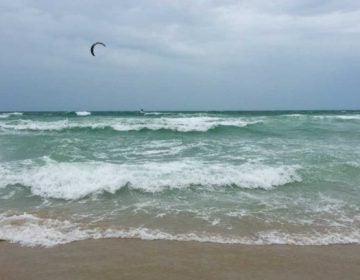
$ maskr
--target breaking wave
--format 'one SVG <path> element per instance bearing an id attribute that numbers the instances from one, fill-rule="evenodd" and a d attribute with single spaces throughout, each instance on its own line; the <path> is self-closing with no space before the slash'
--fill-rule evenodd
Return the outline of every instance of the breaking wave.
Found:
<path id="1" fill-rule="evenodd" d="M 354 228 L 346 234 L 343 232 L 339 233 L 335 231 L 326 233 L 313 232 L 308 234 L 292 234 L 280 231 L 262 231 L 251 237 L 231 236 L 224 236 L 217 234 L 195 233 L 188 233 L 176 234 L 143 227 L 122 229 L 110 228 L 105 229 L 99 228 L 86 228 L 79 224 L 64 220 L 45 218 L 40 218 L 34 215 L 25 213 L 18 215 L 12 215 L 4 213 L 0 215 L 0 239 L 30 247 L 37 246 L 52 247 L 57 245 L 69 243 L 75 241 L 89 239 L 114 238 L 130 238 L 148 240 L 166 240 L 189 241 L 235 244 L 258 245 L 280 244 L 301 245 L 318 245 L 341 244 L 360 244 L 360 232 Z"/>
<path id="2" fill-rule="evenodd" d="M 344 120 L 360 120 L 360 115 L 358 114 L 352 114 L 347 115 L 322 115 L 314 116 L 314 118 L 319 119 L 323 119 L 321 120 L 327 119 Z"/>
<path id="3" fill-rule="evenodd" d="M 21 116 L 24 114 L 20 112 L 13 112 L 11 113 L 1 113 L 0 115 L 0 119 L 12 117 L 10 116 Z"/>
<path id="4" fill-rule="evenodd" d="M 204 117 L 188 118 L 157 118 L 153 119 L 143 118 L 122 118 L 94 121 L 89 119 L 89 121 L 76 121 L 67 119 L 56 121 L 44 121 L 20 120 L 13 122 L 0 123 L 0 129 L 7 130 L 19 130 L 42 131 L 58 131 L 72 129 L 104 129 L 109 128 L 118 131 L 138 131 L 146 129 L 149 130 L 168 130 L 182 132 L 205 132 L 221 126 L 244 127 L 255 124 L 262 123 L 262 120 L 248 120 L 224 118 Z"/>
<path id="5" fill-rule="evenodd" d="M 146 115 L 150 115 L 148 116 L 154 115 L 152 116 L 164 115 L 168 115 L 172 113 L 160 112 L 145 112 L 142 114 Z"/>
<path id="6" fill-rule="evenodd" d="M 75 112 L 52 112 L 0 113 L 0 238 L 30 246 L 51 246 L 91 238 L 128 238 L 182 240 L 223 243 L 320 245 L 344 243 L 360 243 L 358 194 L 359 188 L 359 151 L 355 148 L 359 138 L 360 111 L 338 112 L 287 112 L 257 113 L 221 112 L 168 113 L 156 112 L 95 112 L 87 116 L 77 116 Z"/>
<path id="7" fill-rule="evenodd" d="M 294 114 L 290 114 L 278 115 L 281 117 L 296 119 L 305 119 L 312 120 L 310 119 L 321 120 L 360 120 L 360 114 L 350 114 L 338 115 L 340 114 L 329 115 L 321 114 L 323 115 L 315 114 L 308 114 L 292 113 Z"/>
<path id="8" fill-rule="evenodd" d="M 344 115 L 342 116 L 337 116 L 336 115 L 337 119 L 346 120 L 360 120 L 360 115 Z"/>
<path id="9" fill-rule="evenodd" d="M 91 112 L 85 111 L 78 111 L 76 112 L 75 112 L 77 116 L 87 116 L 91 115 Z"/>
<path id="10" fill-rule="evenodd" d="M 115 164 L 99 162 L 79 163 L 60 163 L 51 161 L 42 166 L 15 166 L 11 164 L 0 166 L 1 188 L 18 184 L 29 187 L 34 195 L 38 195 L 42 197 L 56 198 L 70 200 L 79 199 L 91 194 L 105 192 L 114 193 L 123 187 L 152 193 L 170 189 L 181 189 L 193 186 L 218 187 L 232 186 L 247 189 L 260 189 L 269 190 L 275 187 L 302 180 L 297 171 L 300 166 L 270 166 L 250 164 L 237 165 L 217 163 L 209 164 L 198 161 L 185 161 L 162 163 L 125 164 Z"/>

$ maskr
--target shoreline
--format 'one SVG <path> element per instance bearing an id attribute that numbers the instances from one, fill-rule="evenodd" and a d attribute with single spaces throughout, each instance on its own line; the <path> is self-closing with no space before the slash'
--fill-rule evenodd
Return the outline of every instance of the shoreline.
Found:
<path id="1" fill-rule="evenodd" d="M 39 247 L 25 247 L 5 241 L 0 242 L 0 280 L 11 279 L 55 279 L 158 279 L 304 279 L 358 279 L 360 272 L 360 245 L 356 244 L 342 245 L 308 246 L 286 245 L 248 245 L 205 243 L 190 241 L 143 240 L 137 239 L 101 239 L 97 240 L 89 239 L 49 248 Z"/>

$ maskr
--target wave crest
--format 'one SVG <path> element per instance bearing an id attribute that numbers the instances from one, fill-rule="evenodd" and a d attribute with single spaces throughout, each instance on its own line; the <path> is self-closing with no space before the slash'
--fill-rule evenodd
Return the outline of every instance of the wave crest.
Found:
<path id="1" fill-rule="evenodd" d="M 336 120 L 344 120 L 342 121 L 349 120 L 360 120 L 360 115 L 358 114 L 352 114 L 354 115 L 348 114 L 350 115 L 322 115 L 314 116 L 314 118 L 324 120 L 328 119 L 329 120 L 335 119 Z"/>
<path id="2" fill-rule="evenodd" d="M 274 167 L 270 166 L 246 164 L 237 166 L 237 165 L 213 163 L 212 164 L 193 161 L 184 161 L 165 163 L 119 164 L 102 163 L 98 162 L 84 163 L 60 163 L 51 161 L 42 166 L 34 167 L 18 167 L 11 165 L 0 168 L 0 187 L 19 184 L 29 187 L 33 194 L 43 197 L 57 198 L 70 200 L 82 198 L 91 194 L 105 192 L 114 193 L 120 189 L 126 187 L 147 192 L 159 192 L 169 189 L 181 189 L 193 186 L 218 187 L 235 186 L 240 188 L 269 190 L 275 187 L 302 180 L 297 173 L 298 166 L 280 166 Z"/>
<path id="3" fill-rule="evenodd" d="M 87 116 L 91 115 L 91 112 L 85 111 L 78 111 L 76 112 L 75 112 L 77 116 Z"/>
<path id="4" fill-rule="evenodd" d="M 44 121 L 22 120 L 11 122 L 0 123 L 0 129 L 7 130 L 15 130 L 46 131 L 59 131 L 71 129 L 104 129 L 109 128 L 118 131 L 139 131 L 147 129 L 148 130 L 166 130 L 182 132 L 206 132 L 212 129 L 223 126 L 240 127 L 244 127 L 255 124 L 262 123 L 262 120 L 249 120 L 224 118 L 204 117 L 191 117 L 187 118 L 157 118 L 153 119 L 149 118 L 121 118 L 105 120 L 91 120 L 91 119 L 79 121 L 66 119 L 55 121 Z"/>
<path id="5" fill-rule="evenodd" d="M 20 112 L 13 112 L 11 113 L 2 113 L 0 114 L 0 118 L 8 118 L 12 116 L 21 116 L 24 114 Z"/>

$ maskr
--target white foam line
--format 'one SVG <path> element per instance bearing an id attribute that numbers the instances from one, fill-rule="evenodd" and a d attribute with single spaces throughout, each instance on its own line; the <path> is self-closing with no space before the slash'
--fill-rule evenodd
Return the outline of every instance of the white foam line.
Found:
<path id="1" fill-rule="evenodd" d="M 192 241 L 218 243 L 255 245 L 285 244 L 290 245 L 319 245 L 342 244 L 360 244 L 360 233 L 354 229 L 353 231 L 346 233 L 337 232 L 319 233 L 314 232 L 306 234 L 290 234 L 278 231 L 263 231 L 251 237 L 222 236 L 218 235 L 190 233 L 178 234 L 174 234 L 142 227 L 137 228 L 119 229 L 109 229 L 103 230 L 98 228 L 88 229 L 82 228 L 79 224 L 53 219 L 42 219 L 30 214 L 25 213 L 21 215 L 8 215 L 4 214 L 0 215 L 0 239 L 15 243 L 19 243 L 25 246 L 39 246 L 50 247 L 75 241 L 87 239 L 116 238 L 131 238 L 147 240 L 163 240 Z"/>
<path id="2" fill-rule="evenodd" d="M 0 114 L 0 118 L 8 118 L 12 116 L 20 116 L 24 114 L 20 112 L 14 112 L 12 113 L 2 113 Z"/>
<path id="3" fill-rule="evenodd" d="M 0 128 L 10 130 L 22 130 L 45 131 L 58 131 L 67 129 L 82 128 L 99 129 L 110 128 L 119 131 L 138 131 L 143 129 L 156 130 L 164 129 L 182 132 L 189 132 L 194 131 L 201 132 L 205 132 L 220 126 L 225 126 L 244 127 L 262 122 L 262 120 L 250 120 L 234 118 L 201 117 L 167 118 L 166 117 L 153 119 L 147 118 L 118 118 L 94 120 L 90 118 L 85 120 L 72 120 L 66 119 L 58 121 L 45 121 L 23 120 L 14 121 L 12 122 L 0 123 Z M 88 116 L 91 112 L 76 112 L 78 116 Z"/>
<path id="4" fill-rule="evenodd" d="M 60 163 L 50 160 L 40 167 L 34 164 L 12 163 L 0 165 L 0 187 L 18 184 L 30 187 L 32 193 L 39 196 L 66 199 L 78 199 L 94 193 L 108 192 L 113 193 L 125 186 L 134 189 L 142 190 L 148 192 L 158 192 L 168 189 L 179 189 L 199 185 L 209 187 L 222 188 L 228 186 L 236 186 L 240 188 L 269 190 L 275 187 L 294 182 L 301 181 L 301 177 L 296 173 L 300 166 L 268 166 L 257 164 L 250 164 L 236 165 L 221 163 L 209 163 L 198 161 L 181 161 L 161 163 L 125 164 L 114 164 L 99 162 L 77 163 Z"/>
<path id="5" fill-rule="evenodd" d="M 314 116 L 314 118 L 319 119 L 330 119 L 347 120 L 360 120 L 360 115 L 358 114 L 354 115 L 326 115 L 318 116 Z"/>
<path id="6" fill-rule="evenodd" d="M 91 115 L 91 112 L 85 111 L 78 111 L 76 112 L 75 112 L 77 116 L 87 116 Z"/>

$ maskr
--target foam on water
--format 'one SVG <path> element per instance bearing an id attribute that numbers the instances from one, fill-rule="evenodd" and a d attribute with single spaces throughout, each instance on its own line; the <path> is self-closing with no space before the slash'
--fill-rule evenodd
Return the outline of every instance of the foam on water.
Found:
<path id="1" fill-rule="evenodd" d="M 327 119 L 344 120 L 360 120 L 360 115 L 358 114 L 351 114 L 347 115 L 318 115 L 314 116 L 314 118 L 319 119 Z"/>
<path id="2" fill-rule="evenodd" d="M 346 114 L 342 115 L 336 114 L 332 115 L 322 114 L 306 114 L 294 113 L 292 114 L 288 114 L 280 115 L 280 116 L 293 119 L 294 120 L 298 119 L 299 120 L 318 120 L 316 121 L 323 120 L 329 120 L 327 121 L 336 120 L 340 120 L 344 121 L 349 120 L 360 120 L 360 114 Z M 271 115 L 270 118 L 272 118 Z"/>
<path id="3" fill-rule="evenodd" d="M 24 120 L 19 120 L 19 121 L 8 123 L 0 123 L 0 128 L 8 130 L 27 130 L 42 131 L 57 130 L 61 130 L 65 129 L 69 127 L 69 122 L 68 120 L 64 120 L 47 122 L 40 121 Z"/>
<path id="4" fill-rule="evenodd" d="M 78 199 L 93 193 L 104 192 L 114 193 L 125 186 L 147 192 L 158 192 L 168 189 L 175 189 L 186 188 L 197 185 L 212 187 L 236 186 L 240 188 L 269 190 L 275 187 L 294 182 L 301 181 L 301 177 L 297 172 L 300 166 L 268 166 L 257 164 L 250 164 L 236 165 L 221 163 L 210 164 L 199 161 L 184 161 L 161 163 L 123 164 L 115 164 L 99 162 L 77 163 L 60 163 L 51 161 L 42 166 L 27 165 L 18 167 L 14 164 L 0 165 L 0 187 L 19 184 L 29 187 L 33 194 L 45 197 L 68 199 Z"/>
<path id="5" fill-rule="evenodd" d="M 356 197 L 360 188 L 358 142 L 360 112 L 300 112 L 218 112 L 166 113 L 156 112 L 141 114 L 137 112 L 95 112 L 85 117 L 63 112 L 11 114 L 0 113 L 0 238 L 30 246 L 51 246 L 89 238 L 128 238 L 182 240 L 223 243 L 320 245 L 342 243 L 359 243 L 360 208 Z"/>
<path id="6" fill-rule="evenodd" d="M 157 130 L 163 129 L 176 131 L 183 132 L 189 132 L 193 131 L 204 132 L 215 128 L 219 126 L 225 126 L 244 127 L 253 124 L 260 123 L 260 120 L 256 121 L 250 121 L 239 119 L 216 118 L 212 117 L 191 117 L 187 118 L 161 118 L 155 119 L 148 121 L 143 121 L 134 120 L 126 123 L 122 123 L 111 125 L 114 129 L 119 131 L 140 130 L 144 129 Z"/>
<path id="7" fill-rule="evenodd" d="M 345 115 L 341 116 L 337 116 L 337 119 L 348 120 L 360 120 L 360 115 Z"/>
<path id="8" fill-rule="evenodd" d="M 161 115 L 167 115 L 172 113 L 158 112 L 145 112 L 144 115 L 151 115 L 149 116 L 154 115 L 154 116 Z"/>
<path id="9" fill-rule="evenodd" d="M 320 233 L 315 231 L 308 234 L 291 234 L 278 230 L 262 231 L 255 235 L 250 237 L 244 236 L 225 236 L 217 234 L 195 233 L 190 232 L 188 233 L 175 234 L 143 227 L 122 229 L 120 228 L 87 228 L 78 223 L 56 219 L 42 218 L 29 214 L 25 213 L 18 215 L 12 215 L 8 213 L 0 214 L 0 239 L 15 243 L 19 243 L 25 246 L 39 246 L 50 247 L 75 241 L 87 239 L 116 238 L 133 238 L 147 240 L 166 240 L 191 241 L 236 244 L 258 245 L 277 244 L 304 245 L 354 244 L 360 244 L 360 233 L 358 229 L 354 229 L 346 233 L 335 232 Z"/>
<path id="10" fill-rule="evenodd" d="M 19 243 L 26 246 L 42 246 L 49 247 L 74 241 L 90 238 L 94 231 L 84 230 L 80 229 L 77 225 L 68 221 L 62 221 L 55 219 L 42 219 L 33 215 L 25 213 L 18 215 L 10 215 L 6 213 L 0 214 L 0 239 L 7 240 L 14 243 Z"/>
<path id="11" fill-rule="evenodd" d="M 76 112 L 75 112 L 77 116 L 87 116 L 91 115 L 91 112 L 85 111 L 78 111 Z"/>
<path id="12" fill-rule="evenodd" d="M 119 131 L 137 131 L 145 129 L 154 130 L 162 130 L 160 129 L 184 132 L 190 132 L 192 131 L 205 132 L 220 126 L 244 127 L 255 124 L 262 123 L 262 120 L 253 120 L 234 118 L 202 117 L 192 117 L 170 118 L 160 117 L 162 118 L 117 118 L 94 120 L 90 119 L 87 121 L 81 121 L 65 119 L 64 120 L 50 121 L 20 120 L 15 122 L 10 122 L 0 123 L 0 128 L 8 130 L 23 130 L 46 131 L 59 131 L 67 129 L 83 128 L 98 129 L 110 128 Z M 81 116 L 86 116 L 86 114 L 82 114 Z"/>
<path id="13" fill-rule="evenodd" d="M 8 118 L 12 116 L 21 116 L 24 114 L 20 112 L 13 112 L 11 113 L 0 113 L 0 118 Z"/>

